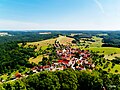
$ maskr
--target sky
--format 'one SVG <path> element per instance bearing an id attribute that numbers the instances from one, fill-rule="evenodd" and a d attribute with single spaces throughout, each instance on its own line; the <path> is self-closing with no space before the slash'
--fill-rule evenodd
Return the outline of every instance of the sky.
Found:
<path id="1" fill-rule="evenodd" d="M 120 0 L 0 0 L 0 30 L 120 30 Z"/>

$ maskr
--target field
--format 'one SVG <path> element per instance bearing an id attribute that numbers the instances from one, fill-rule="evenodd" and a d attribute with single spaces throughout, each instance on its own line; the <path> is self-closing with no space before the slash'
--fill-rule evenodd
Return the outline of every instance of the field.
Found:
<path id="1" fill-rule="evenodd" d="M 104 54 L 105 55 L 105 59 L 107 59 L 111 60 L 115 58 L 116 57 L 120 57 L 120 48 L 108 47 L 98 47 L 100 48 L 96 47 L 92 47 L 88 48 L 85 48 L 88 50 L 98 52 L 100 54 Z"/>
<path id="2" fill-rule="evenodd" d="M 66 45 L 71 44 L 72 40 L 73 40 L 75 39 L 64 36 L 60 36 L 57 38 L 57 42 L 58 40 L 60 44 L 62 44 Z"/>
<path id="3" fill-rule="evenodd" d="M 104 54 L 104 58 L 108 60 L 112 60 L 116 58 L 114 57 L 120 57 L 120 48 L 110 47 L 101 47 L 102 43 L 102 38 L 93 37 L 92 39 L 96 41 L 95 42 L 91 42 L 87 41 L 85 42 L 86 44 L 84 45 L 89 45 L 89 47 L 87 48 L 83 48 L 85 49 L 96 52 L 101 55 L 102 54 Z M 112 62 L 107 61 L 109 62 L 109 64 L 107 68 L 103 68 L 105 64 L 104 62 L 103 65 L 103 66 L 98 67 L 110 73 L 115 73 L 116 74 L 120 73 L 120 65 L 119 64 L 115 64 L 115 65 L 112 69 Z M 92 44 L 89 44 L 90 43 Z M 115 72 L 116 71 L 118 72 Z"/>
<path id="4" fill-rule="evenodd" d="M 101 47 L 102 43 L 102 38 L 101 38 L 94 36 L 90 39 L 91 38 L 84 38 L 80 39 L 80 43 L 81 41 L 80 45 L 81 44 L 83 48 L 87 45 L 89 45 L 89 47 Z"/>
<path id="5" fill-rule="evenodd" d="M 30 63 L 34 62 L 34 63 L 38 64 L 41 60 L 42 61 L 43 56 L 41 55 L 40 55 L 35 58 L 33 58 L 33 57 L 29 59 Z"/>
<path id="6" fill-rule="evenodd" d="M 30 45 L 31 45 L 35 46 L 33 45 L 37 46 L 36 52 L 37 51 L 41 48 L 44 50 L 45 49 L 46 49 L 49 44 L 54 44 L 56 39 L 57 38 L 54 39 L 50 39 L 41 41 L 35 42 L 31 42 L 27 43 L 26 47 Z"/>
<path id="7" fill-rule="evenodd" d="M 74 40 L 75 39 L 64 36 L 59 36 L 58 38 L 50 39 L 36 42 L 31 42 L 27 43 L 26 47 L 30 45 L 34 45 L 37 46 L 36 52 L 37 51 L 41 48 L 44 50 L 46 49 L 49 44 L 54 44 L 56 42 L 54 41 L 59 41 L 60 44 L 62 44 L 66 45 L 71 43 L 73 39 Z"/>
<path id="8" fill-rule="evenodd" d="M 120 74 L 120 65 L 119 64 L 115 64 L 114 68 L 113 66 L 112 68 L 112 62 L 108 61 L 105 63 L 103 63 L 103 66 L 98 66 L 95 68 L 100 68 L 105 71 L 110 72 L 108 73 Z M 103 69 L 104 65 L 108 62 L 109 62 L 108 67 L 104 68 Z M 119 72 L 114 72 L 117 70 Z"/>

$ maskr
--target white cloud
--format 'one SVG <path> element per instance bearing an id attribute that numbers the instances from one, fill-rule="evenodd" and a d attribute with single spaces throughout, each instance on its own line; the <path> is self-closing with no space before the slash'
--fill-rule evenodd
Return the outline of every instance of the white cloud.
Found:
<path id="1" fill-rule="evenodd" d="M 120 30 L 120 26 L 119 23 L 115 23 L 113 22 L 114 23 L 107 22 L 109 23 L 104 22 L 98 23 L 92 22 L 76 23 L 36 23 L 24 22 L 14 21 L 0 20 L 0 30 Z"/>

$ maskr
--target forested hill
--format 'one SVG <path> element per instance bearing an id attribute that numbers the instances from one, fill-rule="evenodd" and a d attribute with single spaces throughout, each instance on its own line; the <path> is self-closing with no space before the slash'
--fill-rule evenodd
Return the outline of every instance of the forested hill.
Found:
<path id="1" fill-rule="evenodd" d="M 45 35 L 47 34 L 41 34 L 39 33 L 43 31 L 27 31 L 29 32 L 21 31 L 1 31 L 0 34 L 0 43 L 11 42 L 11 41 L 14 42 L 12 41 L 21 42 L 31 42 L 44 40 L 52 38 L 58 37 L 58 34 L 53 32 L 49 34 Z"/>
<path id="2" fill-rule="evenodd" d="M 114 47 L 120 47 L 120 32 L 118 31 L 110 31 L 112 32 L 107 32 L 108 35 L 106 36 L 99 36 L 103 38 L 103 42 L 106 43 L 102 46 L 107 47 L 105 46 L 111 47 L 109 46 Z"/>

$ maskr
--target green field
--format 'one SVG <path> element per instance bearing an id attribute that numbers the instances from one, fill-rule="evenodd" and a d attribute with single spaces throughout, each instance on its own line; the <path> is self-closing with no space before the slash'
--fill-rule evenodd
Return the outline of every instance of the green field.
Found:
<path id="1" fill-rule="evenodd" d="M 120 65 L 119 64 L 115 64 L 115 65 L 112 69 L 112 62 L 107 61 L 109 62 L 109 64 L 107 68 L 103 68 L 104 66 L 107 62 L 102 64 L 104 65 L 102 66 L 97 66 L 97 68 L 101 68 L 101 69 L 110 73 L 119 74 L 120 74 Z M 115 70 L 118 70 L 118 72 L 115 72 Z"/>
<path id="2" fill-rule="evenodd" d="M 37 51 L 41 48 L 43 50 L 45 50 L 48 46 L 50 44 L 54 44 L 56 40 L 59 41 L 60 44 L 62 44 L 66 45 L 71 44 L 72 40 L 73 40 L 75 39 L 64 36 L 59 36 L 58 38 L 50 39 L 45 40 L 36 42 L 28 42 L 25 47 L 28 47 L 30 45 L 35 46 L 33 45 L 37 46 L 36 52 Z"/>
<path id="3" fill-rule="evenodd" d="M 91 38 L 87 39 L 89 38 L 84 38 L 80 39 L 80 44 L 81 44 L 83 48 L 87 45 L 89 45 L 89 47 L 101 47 L 102 45 L 102 38 L 101 38 L 94 36 L 90 39 Z M 90 41 L 90 40 L 94 40 L 95 42 Z"/>
<path id="4" fill-rule="evenodd" d="M 120 48 L 108 47 L 89 47 L 91 48 L 86 48 L 86 49 L 91 51 L 98 52 L 100 54 L 104 54 L 106 59 L 112 60 L 113 59 L 115 58 L 113 57 L 120 57 Z"/>
<path id="5" fill-rule="evenodd" d="M 120 48 L 108 47 L 89 47 L 91 48 L 86 48 L 88 49 L 96 52 L 99 51 L 99 53 L 103 53 L 104 50 L 104 54 L 107 55 L 111 54 L 116 52 L 117 54 L 120 53 Z"/>

